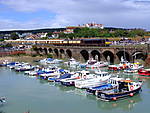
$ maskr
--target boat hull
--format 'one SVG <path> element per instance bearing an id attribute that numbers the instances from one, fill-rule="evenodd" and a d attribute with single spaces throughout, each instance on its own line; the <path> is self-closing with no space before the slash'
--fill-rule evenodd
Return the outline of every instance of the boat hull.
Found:
<path id="1" fill-rule="evenodd" d="M 150 71 L 149 71 L 142 69 L 140 70 L 138 70 L 138 74 L 141 75 L 150 76 Z"/>
<path id="2" fill-rule="evenodd" d="M 135 90 L 125 92 L 115 93 L 110 93 L 112 94 L 105 93 L 102 91 L 103 92 L 98 92 L 97 95 L 97 97 L 101 99 L 101 100 L 108 101 L 115 101 L 122 98 L 130 97 L 134 96 L 134 95 L 139 93 L 141 91 L 141 87 L 140 87 Z"/>
<path id="3" fill-rule="evenodd" d="M 65 86 L 75 86 L 75 82 L 74 81 L 70 82 L 62 82 L 61 80 L 61 84 Z"/>

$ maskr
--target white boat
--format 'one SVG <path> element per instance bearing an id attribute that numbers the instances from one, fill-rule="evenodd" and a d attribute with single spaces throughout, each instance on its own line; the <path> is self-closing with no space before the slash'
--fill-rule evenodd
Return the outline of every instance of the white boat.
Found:
<path id="1" fill-rule="evenodd" d="M 46 63 L 53 61 L 55 59 L 50 58 L 46 58 L 39 61 L 39 62 L 44 64 L 48 64 Z"/>
<path id="2" fill-rule="evenodd" d="M 108 65 L 108 69 L 110 70 L 114 70 L 114 71 L 118 70 L 122 70 L 126 69 L 130 67 L 131 63 L 130 63 L 127 61 L 122 61 L 118 64 L 112 65 Z"/>
<path id="3" fill-rule="evenodd" d="M 83 88 L 94 87 L 101 85 L 107 81 L 111 76 L 108 72 L 104 72 L 98 71 L 96 73 L 95 71 L 95 76 L 93 76 L 93 78 L 86 79 L 82 80 L 75 81 L 75 87 L 79 88 Z"/>
<path id="4" fill-rule="evenodd" d="M 47 77 L 45 78 L 57 76 L 61 74 L 57 72 L 51 72 L 53 73 L 48 73 L 40 74 L 41 77 Z"/>
<path id="5" fill-rule="evenodd" d="M 86 64 L 86 68 L 89 69 L 90 68 L 91 69 L 103 67 L 108 66 L 108 62 L 101 61 L 93 60 L 95 59 L 91 59 L 89 60 L 88 60 Z"/>
<path id="6" fill-rule="evenodd" d="M 78 80 L 82 79 L 80 80 L 85 79 L 93 78 L 94 74 L 90 74 L 90 72 L 89 71 L 81 70 L 83 71 L 74 72 L 76 73 L 72 75 L 71 78 L 62 79 L 61 82 L 62 85 L 70 86 L 74 86 L 76 80 Z"/>
<path id="7" fill-rule="evenodd" d="M 121 98 L 124 98 L 131 97 L 141 92 L 141 88 L 143 83 L 142 81 L 133 81 L 129 79 L 124 79 L 126 80 L 122 80 L 118 81 L 118 87 L 114 88 L 115 89 L 106 90 L 98 91 L 97 93 L 97 97 L 101 99 L 101 100 L 108 101 L 115 101 Z"/>
<path id="8" fill-rule="evenodd" d="M 75 66 L 81 64 L 78 62 L 73 58 L 71 58 L 71 60 L 70 58 L 68 62 L 65 62 L 63 63 L 69 66 Z"/>
<path id="9" fill-rule="evenodd" d="M 120 78 L 116 76 L 114 77 L 110 77 L 112 78 L 108 79 L 106 83 L 95 87 L 90 87 L 86 89 L 87 92 L 94 95 L 97 95 L 99 91 L 108 90 L 113 89 L 119 86 L 119 85 L 118 81 L 123 80 L 124 80 L 124 78 Z"/>
<path id="10" fill-rule="evenodd" d="M 8 65 L 7 66 L 8 68 L 13 69 L 18 66 L 21 66 L 22 64 L 18 62 L 14 62 L 14 64 Z"/>
<path id="11" fill-rule="evenodd" d="M 6 98 L 4 97 L 0 97 L 0 100 L 1 104 L 5 103 L 6 102 Z"/>
<path id="12" fill-rule="evenodd" d="M 128 68 L 123 71 L 129 73 L 134 73 L 138 72 L 138 70 L 144 67 L 142 64 L 137 62 L 138 63 L 131 63 Z"/>
<path id="13" fill-rule="evenodd" d="M 38 74 L 37 73 L 39 70 L 39 68 L 35 68 L 34 70 L 29 71 L 25 71 L 24 73 L 30 76 L 34 76 Z"/>
<path id="14" fill-rule="evenodd" d="M 15 69 L 14 67 L 15 71 L 28 71 L 34 69 L 34 66 L 27 64 L 23 64 L 23 65 L 15 67 Z"/>
<path id="15" fill-rule="evenodd" d="M 58 64 L 63 62 L 64 61 L 59 59 L 55 59 L 51 61 L 47 61 L 48 64 Z"/>
<path id="16" fill-rule="evenodd" d="M 124 72 L 129 73 L 137 73 L 139 71 L 134 69 L 129 68 L 127 69 L 125 69 Z"/>

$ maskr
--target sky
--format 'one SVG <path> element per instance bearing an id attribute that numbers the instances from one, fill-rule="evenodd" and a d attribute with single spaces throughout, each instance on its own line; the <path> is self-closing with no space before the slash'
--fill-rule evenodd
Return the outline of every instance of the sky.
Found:
<path id="1" fill-rule="evenodd" d="M 0 30 L 6 30 L 27 29 L 31 29 L 52 28 L 57 28 L 69 26 L 75 26 L 93 22 L 100 24 L 105 24 L 103 25 L 109 27 L 130 28 L 140 28 L 148 30 L 150 30 L 150 0 L 0 0 Z"/>

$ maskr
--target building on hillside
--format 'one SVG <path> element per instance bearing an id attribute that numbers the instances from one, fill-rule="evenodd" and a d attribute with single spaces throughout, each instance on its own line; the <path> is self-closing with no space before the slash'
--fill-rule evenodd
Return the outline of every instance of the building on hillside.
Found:
<path id="1" fill-rule="evenodd" d="M 47 33 L 38 33 L 39 37 L 42 38 L 47 37 Z"/>
<path id="2" fill-rule="evenodd" d="M 91 23 L 83 24 L 84 25 L 80 27 L 84 27 L 93 28 L 98 28 L 103 29 L 104 28 L 103 24 L 97 24 L 94 22 Z"/>
<path id="3" fill-rule="evenodd" d="M 54 31 L 51 37 L 48 38 L 58 38 L 60 33 L 62 32 L 55 31 L 55 33 Z"/>
<path id="4" fill-rule="evenodd" d="M 66 33 L 64 34 L 74 33 L 74 29 L 79 28 L 83 28 L 79 26 L 70 26 L 66 27 L 66 30 L 62 32 Z"/>
<path id="5" fill-rule="evenodd" d="M 24 39 L 30 40 L 39 39 L 39 36 L 35 34 L 30 34 L 32 35 L 27 35 Z"/>
<path id="6" fill-rule="evenodd" d="M 84 25 L 73 26 L 69 26 L 65 28 L 67 29 L 63 31 L 65 34 L 74 33 L 74 29 L 79 28 L 86 28 L 84 27 L 91 28 L 96 28 L 103 29 L 104 27 L 104 25 L 102 24 L 97 24 L 93 22 L 92 23 L 82 24 Z"/>
<path id="7" fill-rule="evenodd" d="M 32 35 L 32 33 L 28 33 L 30 32 L 26 33 L 19 34 L 17 35 L 21 38 L 24 38 L 28 36 Z"/>

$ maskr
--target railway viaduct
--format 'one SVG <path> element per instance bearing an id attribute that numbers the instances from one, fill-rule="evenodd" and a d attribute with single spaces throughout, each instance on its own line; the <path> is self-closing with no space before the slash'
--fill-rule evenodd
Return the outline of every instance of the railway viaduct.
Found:
<path id="1" fill-rule="evenodd" d="M 117 47 L 95 47 L 77 46 L 62 46 L 44 45 L 34 45 L 34 49 L 33 49 L 36 53 L 37 54 L 51 54 L 55 57 L 53 58 L 61 58 L 65 59 L 74 58 L 82 62 L 86 61 L 91 58 L 96 59 L 100 61 L 107 61 L 111 63 L 116 63 L 120 62 L 120 61 L 122 57 L 127 60 L 132 62 L 137 59 L 142 59 L 144 62 L 147 57 L 149 52 L 149 47 L 148 45 L 136 47 L 131 46 Z"/>
<path id="2" fill-rule="evenodd" d="M 32 40 L 29 42 L 22 42 L 24 43 L 17 41 L 11 41 L 11 43 L 13 46 L 17 46 L 21 45 L 27 48 L 31 48 L 26 50 L 28 53 L 39 54 L 46 54 L 44 55 L 52 54 L 54 58 L 61 58 L 65 59 L 74 58 L 79 61 L 84 62 L 90 59 L 91 58 L 96 59 L 99 61 L 107 61 L 111 63 L 119 63 L 122 57 L 127 60 L 132 62 L 137 59 L 142 59 L 143 61 L 147 60 L 147 58 L 149 59 L 148 61 L 149 63 L 150 58 L 150 55 L 147 54 L 150 52 L 150 46 L 149 44 L 141 45 L 126 45 L 122 46 L 112 45 L 108 47 L 92 46 L 62 46 L 64 45 L 58 46 L 50 44 L 42 43 L 34 43 L 34 39 L 32 42 Z M 9 39 L 8 41 L 10 42 Z"/>

